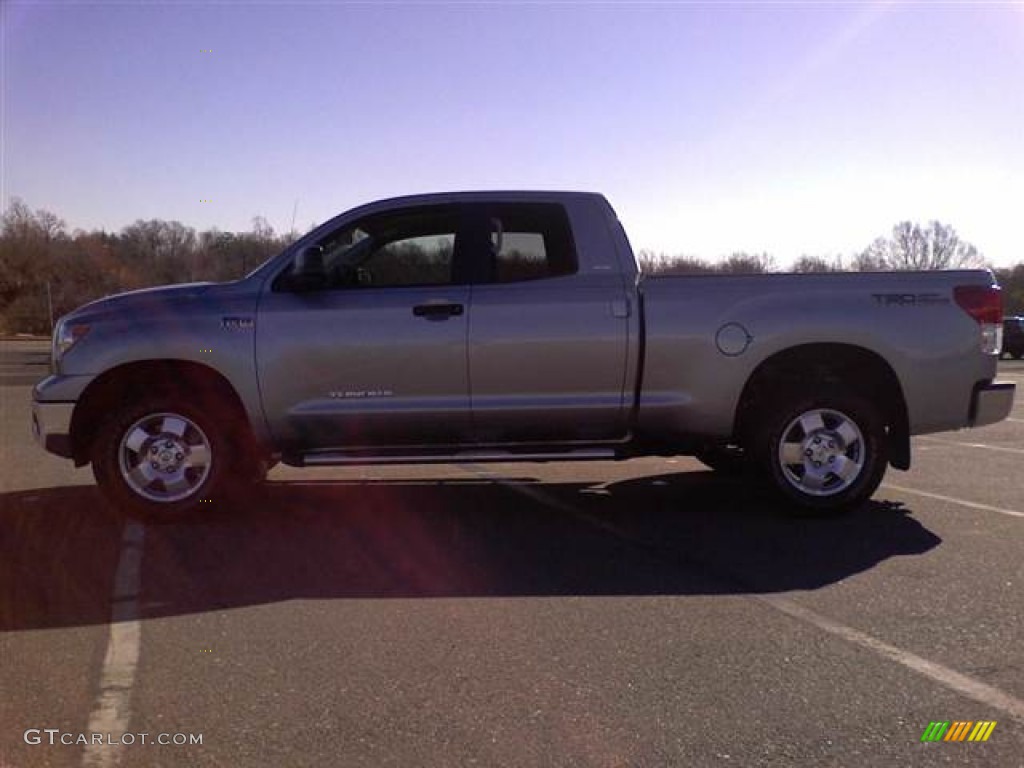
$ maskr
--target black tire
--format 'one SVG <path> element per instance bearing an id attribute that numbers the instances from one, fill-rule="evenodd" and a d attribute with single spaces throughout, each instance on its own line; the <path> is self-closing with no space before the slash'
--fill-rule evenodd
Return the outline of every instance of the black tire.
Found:
<path id="1" fill-rule="evenodd" d="M 884 419 L 876 406 L 858 395 L 842 391 L 818 393 L 806 392 L 777 398 L 762 418 L 754 437 L 756 457 L 771 485 L 788 503 L 785 511 L 799 515 L 823 515 L 843 513 L 854 509 L 871 496 L 880 484 L 888 463 L 887 437 Z"/>
<path id="2" fill-rule="evenodd" d="M 709 468 L 723 475 L 736 476 L 748 474 L 751 468 L 750 458 L 741 446 L 731 445 L 707 446 L 694 454 L 695 458 Z"/>
<path id="3" fill-rule="evenodd" d="M 120 512 L 150 522 L 175 522 L 212 509 L 224 501 L 240 476 L 241 457 L 248 457 L 220 422 L 225 418 L 225 409 L 197 406 L 171 395 L 154 395 L 134 404 L 126 405 L 103 424 L 93 443 L 91 457 L 94 475 L 101 490 Z"/>

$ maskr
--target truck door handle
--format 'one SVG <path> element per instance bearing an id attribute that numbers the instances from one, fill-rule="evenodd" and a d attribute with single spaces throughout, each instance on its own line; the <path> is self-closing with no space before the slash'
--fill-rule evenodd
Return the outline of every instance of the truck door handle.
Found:
<path id="1" fill-rule="evenodd" d="M 413 314 L 418 317 L 424 317 L 432 319 L 441 319 L 454 316 L 461 316 L 464 311 L 463 305 L 459 303 L 440 302 L 417 305 L 413 307 Z"/>

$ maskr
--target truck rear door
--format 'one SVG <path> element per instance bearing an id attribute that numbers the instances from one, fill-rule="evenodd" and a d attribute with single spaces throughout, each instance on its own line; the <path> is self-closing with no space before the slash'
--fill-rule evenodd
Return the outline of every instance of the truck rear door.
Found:
<path id="1" fill-rule="evenodd" d="M 586 272 L 581 269 L 569 216 L 561 204 L 525 202 L 473 206 L 492 234 L 489 262 L 471 289 L 468 359 L 474 432 L 478 442 L 488 443 L 614 440 L 625 436 L 626 426 L 624 383 L 627 363 L 628 319 L 630 310 L 620 274 L 611 270 Z"/>

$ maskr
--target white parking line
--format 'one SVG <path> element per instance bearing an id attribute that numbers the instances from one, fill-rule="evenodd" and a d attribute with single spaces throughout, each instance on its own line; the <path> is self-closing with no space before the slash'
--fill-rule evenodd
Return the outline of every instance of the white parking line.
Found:
<path id="1" fill-rule="evenodd" d="M 789 616 L 897 663 L 947 688 L 985 705 L 1002 711 L 1024 724 L 1024 701 L 976 679 L 892 645 L 854 628 L 828 618 L 786 597 L 775 595 L 749 595 L 749 597 L 765 604 Z M 649 544 L 639 541 L 612 525 L 583 513 L 535 488 L 513 483 L 477 465 L 458 465 L 474 475 L 488 479 L 550 507 L 573 514 L 627 542 L 647 548 Z M 1002 510 L 992 507 L 985 508 L 1024 517 L 1024 513 Z"/>
<path id="2" fill-rule="evenodd" d="M 823 616 L 787 598 L 773 595 L 758 595 L 753 597 L 798 620 L 812 625 L 828 633 L 889 659 L 977 702 L 1003 711 L 1018 721 L 1024 722 L 1024 701 L 990 685 L 887 643 L 863 632 Z"/>
<path id="3" fill-rule="evenodd" d="M 110 745 L 89 744 L 84 750 L 82 765 L 109 768 L 118 764 L 121 757 L 120 736 L 127 732 L 131 714 L 130 705 L 140 647 L 141 626 L 139 618 L 140 575 L 145 529 L 139 522 L 131 521 L 126 524 L 122 537 L 120 556 L 114 579 L 113 605 L 108 644 L 96 701 L 88 723 L 87 733 L 109 734 Z"/>
<path id="4" fill-rule="evenodd" d="M 883 483 L 881 487 L 905 493 L 914 494 L 924 497 L 983 511 L 989 511 L 1014 517 L 1020 517 L 1024 518 L 1024 512 L 984 504 L 907 487 L 888 483 Z"/>
<path id="5" fill-rule="evenodd" d="M 972 443 L 948 440 L 926 436 L 916 437 L 916 439 L 929 442 L 947 445 L 980 449 L 985 449 L 1001 452 L 1017 454 L 1024 454 L 1024 449 L 1012 448 L 1001 446 L 996 446 L 980 443 Z"/>

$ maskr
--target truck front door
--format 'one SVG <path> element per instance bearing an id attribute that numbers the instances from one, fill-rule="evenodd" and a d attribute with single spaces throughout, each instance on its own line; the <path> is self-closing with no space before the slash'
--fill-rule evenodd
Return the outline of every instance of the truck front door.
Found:
<path id="1" fill-rule="evenodd" d="M 456 206 L 430 206 L 377 214 L 339 228 L 320 240 L 327 279 L 314 290 L 294 279 L 294 265 L 275 279 L 261 297 L 256 330 L 256 356 L 265 414 L 275 440 L 287 450 L 350 449 L 429 443 L 460 442 L 471 439 L 466 351 L 469 287 L 457 281 L 454 254 L 462 218 Z"/>

